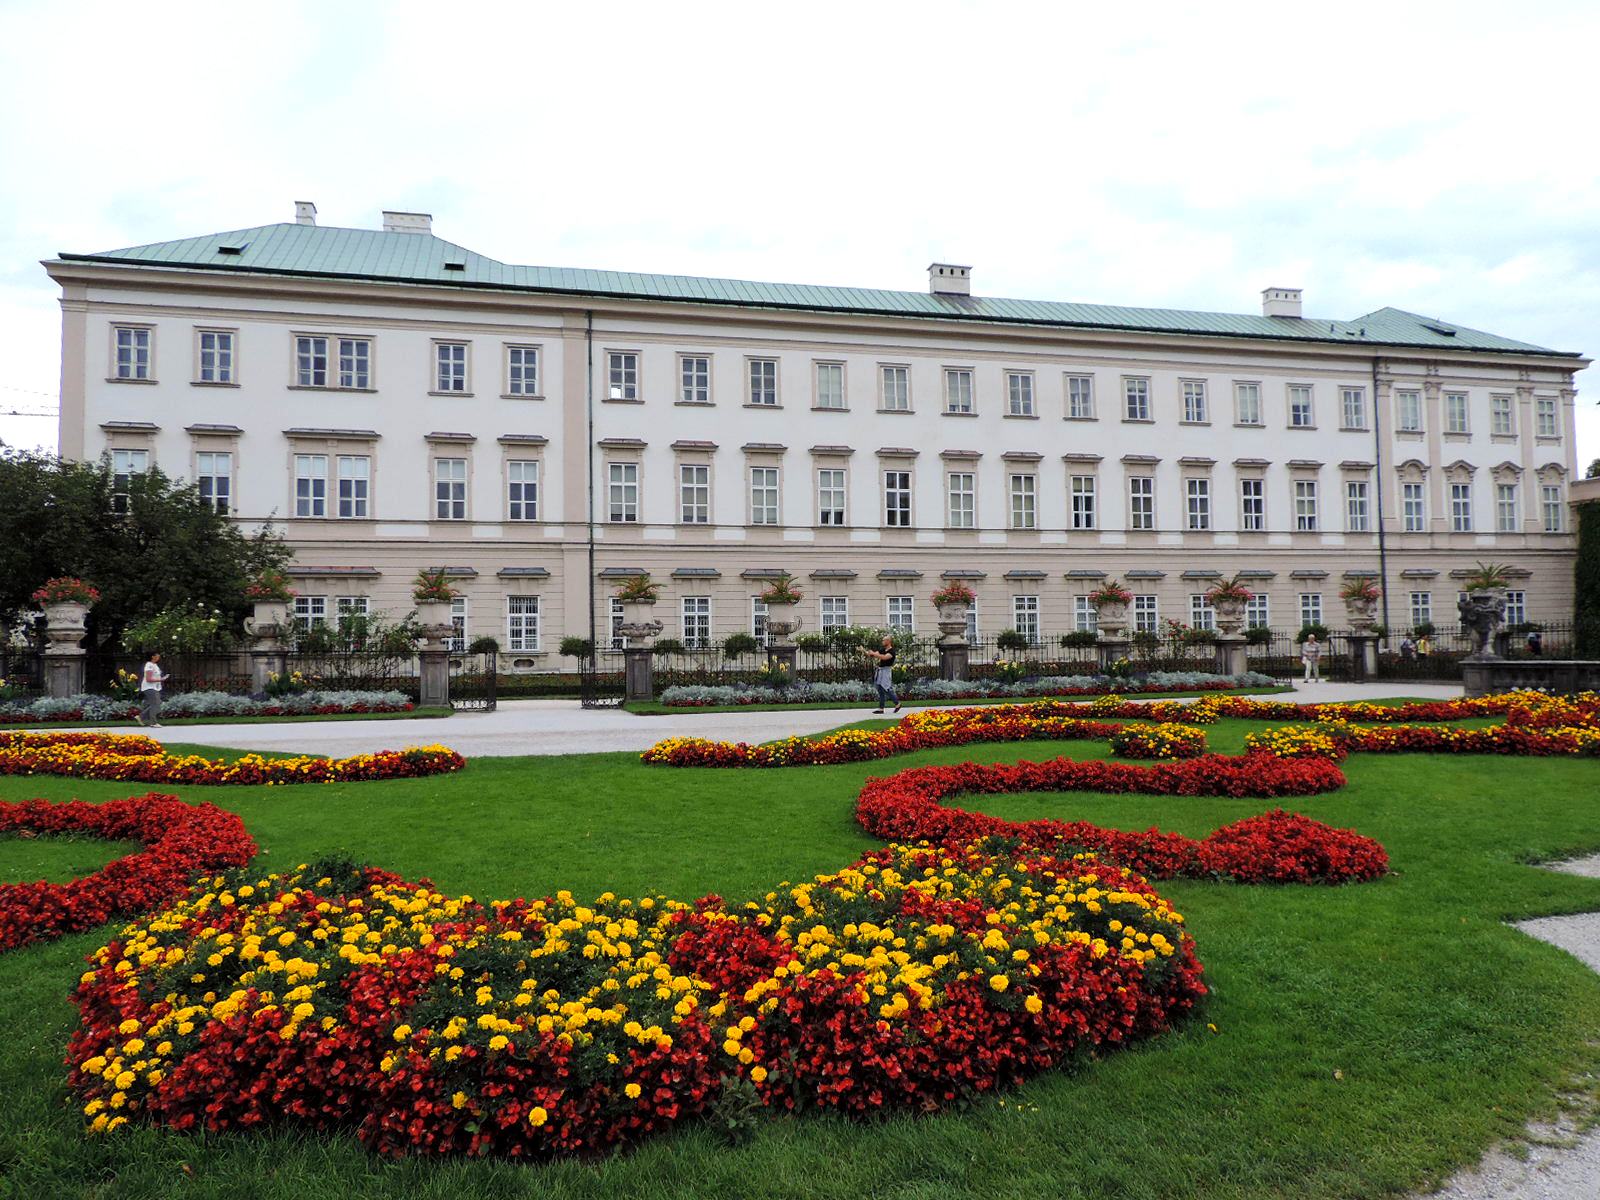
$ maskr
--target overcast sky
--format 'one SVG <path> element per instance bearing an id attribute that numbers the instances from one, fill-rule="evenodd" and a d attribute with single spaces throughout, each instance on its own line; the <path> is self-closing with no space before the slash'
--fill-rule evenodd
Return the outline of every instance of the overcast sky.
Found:
<path id="1" fill-rule="evenodd" d="M 1307 315 L 1348 318 L 1388 304 L 1566 351 L 1600 352 L 1600 206 L 1593 81 L 1600 3 L 1136 5 L 950 3 L 650 4 L 152 3 L 0 2 L 0 409 L 53 404 L 58 384 L 58 294 L 37 263 L 59 250 L 93 251 L 290 219 L 294 199 L 314 200 L 323 224 L 376 228 L 381 208 L 431 211 L 436 233 L 501 261 L 921 289 L 930 258 L 972 263 L 978 294 L 1251 312 L 1268 283 L 1304 287 Z M 1593 369 L 1579 377 L 1579 469 L 1600 453 L 1600 390 Z M 54 421 L 0 416 L 0 440 L 54 445 Z"/>

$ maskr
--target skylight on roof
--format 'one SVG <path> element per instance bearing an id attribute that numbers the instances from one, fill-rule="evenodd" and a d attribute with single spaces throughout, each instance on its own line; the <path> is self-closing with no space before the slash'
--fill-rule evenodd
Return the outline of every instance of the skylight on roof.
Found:
<path id="1" fill-rule="evenodd" d="M 1457 336 L 1457 330 L 1440 325 L 1427 322 L 1423 322 L 1423 327 L 1428 330 L 1442 336 L 1453 337 Z"/>
<path id="2" fill-rule="evenodd" d="M 467 265 L 463 262 L 445 262 L 443 266 L 445 270 L 456 271 L 465 271 Z"/>
<path id="3" fill-rule="evenodd" d="M 248 243 L 237 245 L 222 245 L 217 247 L 217 253 L 228 255 L 241 255 L 246 248 Z"/>

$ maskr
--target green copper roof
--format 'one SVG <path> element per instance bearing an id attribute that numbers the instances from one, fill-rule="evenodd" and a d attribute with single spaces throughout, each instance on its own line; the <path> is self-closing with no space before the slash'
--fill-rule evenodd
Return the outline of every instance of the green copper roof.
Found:
<path id="1" fill-rule="evenodd" d="M 503 264 L 429 234 L 359 230 L 284 223 L 90 254 L 60 254 L 63 260 L 399 282 L 593 296 L 1068 327 L 1537 354 L 1568 354 L 1387 307 L 1351 320 L 1276 317 L 883 290 Z"/>

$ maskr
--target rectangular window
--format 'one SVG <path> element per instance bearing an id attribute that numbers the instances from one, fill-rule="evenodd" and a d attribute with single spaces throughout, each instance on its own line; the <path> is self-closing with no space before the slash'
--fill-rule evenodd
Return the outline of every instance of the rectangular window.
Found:
<path id="1" fill-rule="evenodd" d="M 908 633 L 914 633 L 914 597 L 902 595 L 886 597 L 886 624 L 892 630 Z"/>
<path id="2" fill-rule="evenodd" d="M 1346 502 L 1347 508 L 1346 527 L 1348 532 L 1369 532 L 1370 528 L 1368 483 L 1365 481 L 1351 480 L 1346 482 Z"/>
<path id="3" fill-rule="evenodd" d="M 209 383 L 234 383 L 233 361 L 234 357 L 234 333 L 225 331 L 201 330 L 198 336 L 199 358 L 197 375 L 200 382 Z"/>
<path id="4" fill-rule="evenodd" d="M 196 455 L 197 473 L 197 487 L 203 504 L 221 515 L 228 515 L 231 510 L 231 491 L 232 457 L 230 453 L 220 452 L 201 452 Z"/>
<path id="5" fill-rule="evenodd" d="M 328 339 L 324 337 L 301 336 L 296 338 L 296 380 L 299 387 L 328 387 Z"/>
<path id="6" fill-rule="evenodd" d="M 368 389 L 370 385 L 371 342 L 367 339 L 341 338 L 338 343 L 339 387 L 347 389 Z"/>
<path id="7" fill-rule="evenodd" d="M 817 470 L 817 482 L 818 524 L 825 526 L 844 526 L 846 518 L 846 473 L 844 469 L 831 468 Z"/>
<path id="8" fill-rule="evenodd" d="M 710 404 L 710 381 L 709 358 L 705 356 L 681 356 L 680 361 L 680 402 L 687 404 Z"/>
<path id="9" fill-rule="evenodd" d="M 337 515 L 341 518 L 365 518 L 369 516 L 370 470 L 371 462 L 369 456 L 353 456 L 343 455 L 337 457 Z"/>
<path id="10" fill-rule="evenodd" d="M 779 523 L 779 470 L 775 467 L 752 467 L 750 471 L 750 501 L 751 523 L 758 525 L 775 525 Z"/>
<path id="11" fill-rule="evenodd" d="M 1081 632 L 1096 632 L 1098 627 L 1098 615 L 1097 611 L 1086 595 L 1074 596 L 1074 630 Z"/>
<path id="12" fill-rule="evenodd" d="M 846 407 L 844 387 L 844 365 L 840 363 L 818 363 L 816 367 L 816 407 L 823 409 L 842 410 Z"/>
<path id="13" fill-rule="evenodd" d="M 356 618 L 364 618 L 370 616 L 370 598 L 366 596 L 337 596 L 335 601 L 336 624 L 341 632 L 348 632 Z"/>
<path id="14" fill-rule="evenodd" d="M 327 513 L 328 460 L 326 455 L 295 455 L 295 516 L 300 517 L 325 517 Z"/>
<path id="15" fill-rule="evenodd" d="M 709 466 L 703 465 L 686 464 L 680 466 L 680 505 L 679 522 L 685 524 L 709 524 Z"/>
<path id="16" fill-rule="evenodd" d="M 638 485 L 638 463 L 614 463 L 607 464 L 608 498 L 608 520 L 614 523 L 628 523 L 637 522 L 639 518 L 638 509 L 639 492 Z"/>
<path id="17" fill-rule="evenodd" d="M 1295 480 L 1294 491 L 1296 526 L 1296 531 L 1315 531 L 1318 527 L 1318 505 L 1317 484 L 1316 480 Z"/>
<path id="18" fill-rule="evenodd" d="M 975 645 L 979 639 L 977 613 L 977 604 L 968 607 L 966 614 L 966 638 L 970 645 Z"/>
<path id="19" fill-rule="evenodd" d="M 1496 530 L 1505 534 L 1518 531 L 1518 510 L 1517 485 L 1513 483 L 1498 483 L 1495 490 L 1496 500 Z"/>
<path id="20" fill-rule="evenodd" d="M 1451 483 L 1450 488 L 1450 507 L 1452 530 L 1456 532 L 1471 532 L 1473 527 L 1472 508 L 1472 487 L 1470 483 Z"/>
<path id="21" fill-rule="evenodd" d="M 884 524 L 890 527 L 911 527 L 911 476 L 909 471 L 890 470 L 884 472 Z"/>
<path id="22" fill-rule="evenodd" d="M 1206 385 L 1204 380 L 1184 380 L 1181 384 L 1183 408 L 1183 421 L 1189 423 L 1204 423 L 1209 420 Z"/>
<path id="23" fill-rule="evenodd" d="M 508 395 L 524 397 L 536 397 L 539 393 L 539 351 L 537 347 L 512 345 L 507 348 L 508 377 L 506 391 Z M 530 598 L 535 600 L 535 624 L 537 621 L 537 598 Z"/>
<path id="24" fill-rule="evenodd" d="M 1263 423 L 1262 418 L 1260 384 L 1253 382 L 1240 382 L 1235 384 L 1236 422 L 1242 425 L 1259 425 Z"/>
<path id="25" fill-rule="evenodd" d="M 1096 501 L 1096 480 L 1094 476 L 1086 475 L 1072 475 L 1070 479 L 1071 507 L 1071 528 L 1075 530 L 1092 530 L 1097 528 Z"/>
<path id="26" fill-rule="evenodd" d="M 1423 483 L 1402 483 L 1402 514 L 1403 530 L 1407 532 L 1422 532 L 1425 527 L 1425 492 Z"/>
<path id="27" fill-rule="evenodd" d="M 1551 533 L 1563 532 L 1565 523 L 1565 504 L 1563 499 L 1562 488 L 1558 485 L 1543 485 L 1541 489 L 1541 501 L 1544 532 Z"/>
<path id="28" fill-rule="evenodd" d="M 1211 526 L 1209 480 L 1201 478 L 1190 478 L 1185 481 L 1187 529 L 1197 531 L 1209 530 Z"/>
<path id="29" fill-rule="evenodd" d="M 536 521 L 538 516 L 539 464 L 537 460 L 513 460 L 507 462 L 508 519 L 514 521 Z"/>
<path id="30" fill-rule="evenodd" d="M 848 598 L 844 596 L 821 596 L 820 601 L 820 627 L 823 634 L 849 625 Z"/>
<path id="31" fill-rule="evenodd" d="M 1498 436 L 1514 436 L 1516 431 L 1513 416 L 1513 398 L 1508 395 L 1493 395 L 1491 399 L 1491 434 Z"/>
<path id="32" fill-rule="evenodd" d="M 1037 483 L 1036 476 L 1031 474 L 1013 474 L 1009 476 L 1010 515 L 1010 527 L 1014 529 L 1033 529 L 1037 527 Z"/>
<path id="33" fill-rule="evenodd" d="M 883 366 L 881 370 L 882 408 L 886 411 L 910 411 L 911 407 L 909 388 L 909 368 L 902 366 Z"/>
<path id="34" fill-rule="evenodd" d="M 115 357 L 114 368 L 115 378 L 122 380 L 147 380 L 152 378 L 152 331 L 147 328 L 118 326 L 114 332 Z"/>
<path id="35" fill-rule="evenodd" d="M 1247 628 L 1259 627 L 1264 628 L 1270 627 L 1270 608 L 1269 597 L 1265 591 L 1256 591 L 1246 604 L 1245 611 L 1245 623 Z"/>
<path id="36" fill-rule="evenodd" d="M 1125 420 L 1134 421 L 1150 421 L 1150 381 L 1146 378 L 1124 378 Z"/>
<path id="37" fill-rule="evenodd" d="M 1341 399 L 1341 417 L 1343 429 L 1362 430 L 1366 428 L 1366 410 L 1364 389 L 1356 387 L 1345 387 L 1340 389 Z"/>
<path id="38" fill-rule="evenodd" d="M 327 596 L 318 596 L 301 595 L 294 598 L 294 622 L 301 631 L 326 623 L 327 607 Z"/>
<path id="39" fill-rule="evenodd" d="M 1039 597 L 1035 595 L 1013 595 L 1013 628 L 1024 636 L 1030 645 L 1038 645 L 1041 639 Z"/>
<path id="40" fill-rule="evenodd" d="M 538 596 L 507 596 L 507 649 L 511 652 L 537 652 L 540 648 L 540 604 Z"/>
<path id="41" fill-rule="evenodd" d="M 1444 395 L 1445 409 L 1445 432 L 1455 434 L 1465 434 L 1469 433 L 1468 394 L 1451 392 Z"/>
<path id="42" fill-rule="evenodd" d="M 1155 633 L 1159 628 L 1159 612 L 1158 597 L 1153 594 L 1135 594 L 1132 608 L 1135 631 Z"/>
<path id="43" fill-rule="evenodd" d="M 446 639 L 447 648 L 453 653 L 460 654 L 465 653 L 467 644 L 468 614 L 468 599 L 462 595 L 451 600 L 451 617 L 452 635 Z"/>
<path id="44" fill-rule="evenodd" d="M 754 359 L 749 361 L 749 389 L 748 402 L 753 405 L 770 406 L 777 406 L 778 362 L 772 359 Z"/>
<path id="45" fill-rule="evenodd" d="M 947 526 L 953 529 L 970 529 L 975 527 L 975 476 L 970 472 L 954 472 L 947 475 L 948 491 Z"/>
<path id="46" fill-rule="evenodd" d="M 945 408 L 946 413 L 969 414 L 975 412 L 972 370 L 960 369 L 945 369 L 944 374 L 946 403 Z"/>
<path id="47" fill-rule="evenodd" d="M 1128 478 L 1129 506 L 1129 528 L 1133 530 L 1154 530 L 1154 499 L 1153 494 L 1154 478 L 1146 476 L 1133 476 Z"/>
<path id="48" fill-rule="evenodd" d="M 611 401 L 635 401 L 639 399 L 639 375 L 638 354 L 634 352 L 608 352 L 608 384 L 607 399 Z"/>
<path id="49" fill-rule="evenodd" d="M 1190 623 L 1193 628 L 1199 630 L 1215 630 L 1215 610 L 1208 600 L 1205 593 L 1191 593 L 1189 598 L 1190 602 Z"/>
<path id="50" fill-rule="evenodd" d="M 1035 417 L 1034 388 L 1034 376 L 1027 372 L 1012 372 L 1007 374 L 1008 414 L 1014 417 Z"/>
<path id="51" fill-rule="evenodd" d="M 684 596 L 681 601 L 682 639 L 685 649 L 704 649 L 710 646 L 711 630 L 711 598 L 706 596 Z"/>
<path id="52" fill-rule="evenodd" d="M 435 480 L 435 518 L 441 520 L 466 520 L 467 459 L 461 458 L 436 458 L 434 462 Z"/>
<path id="53" fill-rule="evenodd" d="M 1322 624 L 1323 616 L 1322 595 L 1318 592 L 1298 594 L 1301 625 Z"/>
<path id="54" fill-rule="evenodd" d="M 624 622 L 623 602 L 613 597 L 610 602 L 608 627 L 609 631 L 609 648 L 613 650 L 620 650 L 626 648 L 627 640 L 621 633 L 621 627 Z"/>
<path id="55" fill-rule="evenodd" d="M 751 597 L 751 613 L 750 632 L 760 647 L 764 649 L 768 647 L 770 643 L 768 624 L 769 613 L 766 603 L 758 597 Z"/>
<path id="56" fill-rule="evenodd" d="M 1536 436 L 1553 438 L 1559 436 L 1557 417 L 1557 400 L 1551 397 L 1537 397 L 1535 401 L 1536 427 Z"/>
<path id="57" fill-rule="evenodd" d="M 1313 390 L 1310 385 L 1288 385 L 1289 423 L 1290 427 L 1305 428 L 1314 427 Z"/>
<path id="58" fill-rule="evenodd" d="M 1433 622 L 1431 598 L 1431 593 L 1423 591 L 1414 591 L 1409 593 L 1409 608 L 1410 622 L 1413 629 L 1419 625 Z"/>
<path id="59" fill-rule="evenodd" d="M 1525 592 L 1521 590 L 1508 590 L 1504 619 L 1506 624 L 1510 625 L 1526 623 L 1528 619 Z"/>
<path id="60" fill-rule="evenodd" d="M 1396 428 L 1402 432 L 1418 432 L 1423 431 L 1421 393 L 1414 390 L 1401 390 L 1395 392 Z"/>
<path id="61" fill-rule="evenodd" d="M 1245 478 L 1240 480 L 1241 512 L 1241 528 L 1245 531 L 1263 531 L 1265 527 L 1265 514 L 1264 483 L 1263 479 Z"/>
<path id="62" fill-rule="evenodd" d="M 435 391 L 449 393 L 465 393 L 467 389 L 467 344 L 455 342 L 445 342 L 435 344 L 436 362 Z"/>
<path id="63" fill-rule="evenodd" d="M 1066 416 L 1073 419 L 1094 419 L 1093 387 L 1093 377 L 1074 375 L 1066 378 L 1067 404 Z"/>

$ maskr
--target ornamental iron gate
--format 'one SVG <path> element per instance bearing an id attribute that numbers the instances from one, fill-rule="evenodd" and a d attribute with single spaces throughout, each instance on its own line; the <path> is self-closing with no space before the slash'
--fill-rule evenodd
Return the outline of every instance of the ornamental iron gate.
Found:
<path id="1" fill-rule="evenodd" d="M 497 708 L 498 657 L 496 650 L 479 653 L 452 654 L 450 660 L 449 699 L 452 710 L 491 712 Z"/>

